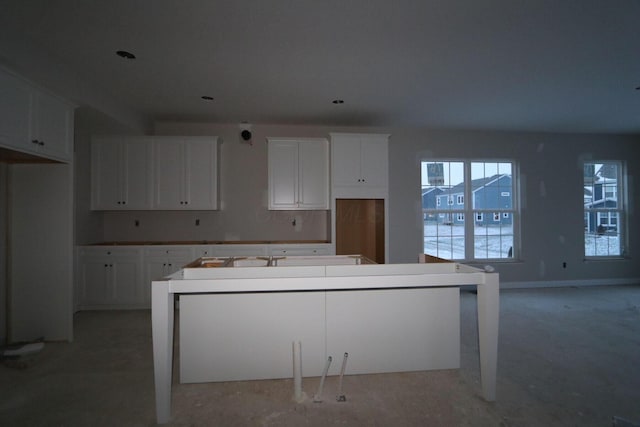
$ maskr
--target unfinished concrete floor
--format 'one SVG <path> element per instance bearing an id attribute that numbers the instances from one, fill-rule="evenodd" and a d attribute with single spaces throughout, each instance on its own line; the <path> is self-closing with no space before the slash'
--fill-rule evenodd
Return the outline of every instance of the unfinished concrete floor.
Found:
<path id="1" fill-rule="evenodd" d="M 347 402 L 335 402 L 337 379 L 330 376 L 325 382 L 324 403 L 305 402 L 297 404 L 292 401 L 293 383 L 291 379 L 281 380 L 179 385 L 174 374 L 171 426 L 611 426 L 614 415 L 640 423 L 640 285 L 526 290 L 502 290 L 501 305 L 497 401 L 489 404 L 480 397 L 475 296 L 472 292 L 462 292 L 461 370 L 373 375 L 345 376 L 344 386 Z M 0 365 L 0 426 L 155 426 L 150 311 L 79 312 L 75 318 L 75 341 L 71 343 L 47 343 L 43 352 L 22 361 Z M 318 378 L 303 378 L 303 389 L 310 397 L 316 389 Z"/>

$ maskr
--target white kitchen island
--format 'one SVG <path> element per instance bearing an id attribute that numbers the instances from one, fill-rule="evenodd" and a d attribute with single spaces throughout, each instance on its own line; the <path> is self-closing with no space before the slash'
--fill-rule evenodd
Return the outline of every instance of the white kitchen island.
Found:
<path id="1" fill-rule="evenodd" d="M 174 274 L 152 283 L 152 319 L 157 421 L 164 424 L 170 420 L 174 333 L 174 295 L 180 295 L 180 374 L 182 382 L 219 381 L 292 377 L 292 341 L 301 341 L 303 350 L 303 376 L 318 376 L 328 354 L 339 360 L 344 352 L 350 353 L 347 374 L 459 368 L 459 286 L 477 285 L 478 317 L 482 390 L 485 400 L 495 400 L 498 334 L 499 275 L 456 263 L 396 264 L 366 264 L 366 258 L 355 256 L 301 257 L 198 260 Z"/>

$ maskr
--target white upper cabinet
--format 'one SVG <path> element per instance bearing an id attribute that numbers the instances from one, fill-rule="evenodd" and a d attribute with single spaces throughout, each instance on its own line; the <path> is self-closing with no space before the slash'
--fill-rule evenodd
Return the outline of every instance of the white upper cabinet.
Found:
<path id="1" fill-rule="evenodd" d="M 30 131 L 30 120 L 32 96 L 32 89 L 26 83 L 11 75 L 0 71 L 0 144 L 4 146 L 15 148 L 22 148 L 29 139 Z"/>
<path id="2" fill-rule="evenodd" d="M 23 152 L 59 161 L 69 161 L 72 157 L 74 106 L 62 99 L 37 88 L 17 77 L 0 70 L 0 145 Z"/>
<path id="3" fill-rule="evenodd" d="M 327 140 L 323 138 L 268 138 L 268 162 L 269 210 L 324 210 L 329 209 L 329 145 Z"/>
<path id="4" fill-rule="evenodd" d="M 47 157 L 56 159 L 69 160 L 72 153 L 73 127 L 73 108 L 61 99 L 43 92 L 36 92 L 35 94 L 32 111 L 31 143 L 36 145 L 36 150 Z"/>
<path id="5" fill-rule="evenodd" d="M 96 210 L 144 210 L 152 208 L 152 140 L 148 137 L 119 137 L 99 137 L 93 138 L 91 147 L 92 169 L 92 180 L 91 209 Z"/>
<path id="6" fill-rule="evenodd" d="M 218 210 L 218 149 L 219 145 L 217 137 L 172 137 L 154 137 L 155 160 L 154 165 L 154 209 L 161 210 Z"/>
<path id="7" fill-rule="evenodd" d="M 332 191 L 335 197 L 374 198 L 383 198 L 388 196 L 388 134 L 359 134 L 331 133 L 331 141 Z"/>

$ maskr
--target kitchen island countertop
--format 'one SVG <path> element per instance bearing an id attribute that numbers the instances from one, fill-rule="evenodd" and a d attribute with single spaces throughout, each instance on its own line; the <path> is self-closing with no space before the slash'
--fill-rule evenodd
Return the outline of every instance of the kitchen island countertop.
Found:
<path id="1" fill-rule="evenodd" d="M 211 240 L 180 240 L 178 241 L 109 241 L 89 244 L 83 246 L 127 246 L 170 245 L 222 245 L 245 244 L 252 244 L 256 245 L 265 244 L 328 244 L 332 242 L 325 240 L 243 240 L 233 241 Z"/>

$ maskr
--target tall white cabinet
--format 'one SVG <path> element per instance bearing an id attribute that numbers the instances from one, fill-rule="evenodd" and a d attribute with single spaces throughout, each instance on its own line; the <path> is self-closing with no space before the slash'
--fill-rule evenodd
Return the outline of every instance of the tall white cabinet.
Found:
<path id="1" fill-rule="evenodd" d="M 329 142 L 323 138 L 268 138 L 268 170 L 269 210 L 326 210 L 330 208 L 329 197 Z"/>
<path id="2" fill-rule="evenodd" d="M 389 258 L 388 242 L 389 238 L 388 215 L 388 148 L 389 134 L 331 133 L 331 205 L 332 243 L 335 247 L 335 253 L 356 252 L 365 254 L 378 262 L 386 262 Z"/>
<path id="3" fill-rule="evenodd" d="M 8 70 L 0 68 L 0 147 L 9 159 L 21 159 L 6 166 L 6 197 L 7 217 L 7 298 L 8 342 L 30 341 L 40 338 L 55 341 L 73 339 L 73 267 L 74 193 L 73 140 L 74 105 Z"/>

